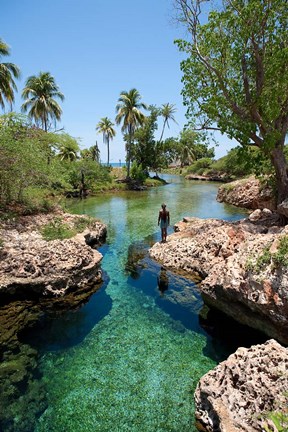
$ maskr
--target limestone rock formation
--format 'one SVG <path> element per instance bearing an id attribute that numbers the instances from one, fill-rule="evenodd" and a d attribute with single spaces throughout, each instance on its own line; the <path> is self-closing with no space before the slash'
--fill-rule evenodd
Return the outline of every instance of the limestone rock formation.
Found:
<path id="1" fill-rule="evenodd" d="M 0 224 L 0 354 L 0 385 L 1 389 L 0 408 L 0 429 L 9 432 L 34 430 L 35 419 L 47 408 L 46 392 L 44 384 L 39 379 L 41 373 L 38 367 L 38 352 L 22 341 L 23 331 L 35 325 L 43 315 L 74 309 L 85 303 L 99 287 L 102 282 L 100 263 L 103 256 L 89 245 L 98 245 L 106 239 L 106 226 L 98 221 L 79 216 L 59 212 L 52 214 L 20 217 Z M 69 239 L 45 241 L 41 233 L 42 227 L 50 223 L 55 230 L 60 229 L 63 224 L 70 229 L 77 227 L 77 231 L 82 231 Z"/>
<path id="2" fill-rule="evenodd" d="M 275 411 L 280 412 L 286 410 L 288 399 L 287 395 L 288 387 L 288 349 L 283 347 L 274 340 L 269 340 L 265 344 L 253 346 L 249 348 L 240 348 L 231 356 L 201 378 L 195 392 L 195 414 L 199 429 L 209 432 L 219 431 L 224 432 L 247 432 L 264 431 L 264 426 L 268 424 L 267 413 Z"/>
<path id="3" fill-rule="evenodd" d="M 189 174 L 185 176 L 185 179 L 190 180 L 209 181 L 222 182 L 226 182 L 224 183 L 231 181 L 231 177 L 230 179 L 226 174 L 222 174 L 218 173 L 220 174 L 208 175 Z"/>
<path id="4" fill-rule="evenodd" d="M 285 245 L 288 240 L 288 226 L 284 227 L 274 225 L 275 219 L 266 217 L 268 211 L 264 211 L 265 219 L 253 222 L 248 219 L 236 222 L 227 222 L 222 220 L 210 219 L 186 218 L 174 227 L 176 232 L 168 237 L 167 243 L 156 243 L 150 250 L 151 257 L 162 263 L 166 267 L 187 272 L 187 274 L 200 276 L 202 280 L 199 286 L 204 300 L 207 304 L 220 310 L 239 322 L 259 330 L 281 342 L 288 344 L 288 258 Z"/>
<path id="5" fill-rule="evenodd" d="M 99 243 L 105 239 L 106 233 L 106 226 L 98 221 L 91 222 L 89 228 L 69 239 L 48 241 L 44 240 L 40 230 L 42 226 L 56 219 L 54 213 L 49 215 L 27 216 L 21 218 L 13 223 L 2 224 L 0 234 L 3 244 L 0 250 L 1 257 L 0 278 L 0 294 L 2 298 L 4 295 L 17 297 L 17 292 L 22 292 L 28 299 L 31 295 L 52 296 L 60 296 L 74 288 L 92 284 L 100 278 L 99 266 L 102 256 L 99 252 L 86 244 Z M 61 214 L 57 217 L 69 227 L 82 216 Z"/>
<path id="6" fill-rule="evenodd" d="M 276 210 L 276 204 L 272 189 L 270 187 L 262 185 L 258 179 L 251 177 L 251 178 L 234 181 L 227 184 L 219 187 L 217 197 L 217 201 L 224 202 L 240 207 L 254 210 L 255 209 L 262 209 L 267 208 L 271 210 Z"/>

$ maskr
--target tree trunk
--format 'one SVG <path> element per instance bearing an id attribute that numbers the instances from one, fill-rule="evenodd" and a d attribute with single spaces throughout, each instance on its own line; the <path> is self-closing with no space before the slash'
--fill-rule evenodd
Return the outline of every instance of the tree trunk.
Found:
<path id="1" fill-rule="evenodd" d="M 127 160 L 126 158 L 127 164 L 127 178 L 130 178 L 130 170 L 131 154 L 132 136 L 132 129 L 130 125 L 129 130 L 129 141 L 127 147 Z"/>
<path id="2" fill-rule="evenodd" d="M 282 147 L 276 147 L 271 153 L 271 160 L 273 165 L 275 169 L 276 176 L 277 194 L 277 204 L 281 203 L 288 198 L 288 183 L 287 168 L 287 164 L 284 153 Z"/>

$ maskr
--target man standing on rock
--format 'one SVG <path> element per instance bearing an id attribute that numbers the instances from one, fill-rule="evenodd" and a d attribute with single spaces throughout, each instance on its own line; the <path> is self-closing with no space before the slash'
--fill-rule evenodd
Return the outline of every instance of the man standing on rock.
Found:
<path id="1" fill-rule="evenodd" d="M 161 210 L 159 211 L 158 222 L 158 227 L 160 223 L 161 232 L 162 242 L 166 242 L 167 232 L 167 228 L 170 224 L 170 216 L 169 212 L 166 208 L 166 204 L 163 203 L 161 206 Z"/>

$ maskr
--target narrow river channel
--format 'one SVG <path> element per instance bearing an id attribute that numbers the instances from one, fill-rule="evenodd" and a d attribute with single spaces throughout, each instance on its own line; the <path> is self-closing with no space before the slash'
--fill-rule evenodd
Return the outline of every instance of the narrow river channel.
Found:
<path id="1" fill-rule="evenodd" d="M 33 345 L 40 353 L 40 368 L 49 406 L 36 422 L 35 432 L 187 432 L 195 431 L 194 419 L 193 392 L 200 377 L 235 350 L 240 343 L 238 336 L 244 332 L 229 322 L 217 328 L 208 316 L 210 311 L 204 306 L 196 286 L 192 281 L 167 271 L 168 289 L 160 292 L 156 283 L 161 267 L 147 257 L 148 247 L 160 239 L 157 217 L 161 202 L 166 202 L 171 214 L 171 226 L 185 216 L 234 220 L 245 217 L 245 212 L 230 206 L 217 203 L 216 196 L 218 184 L 186 181 L 177 176 L 165 176 L 170 184 L 140 192 L 123 192 L 116 195 L 108 194 L 70 203 L 67 211 L 91 215 L 104 221 L 108 227 L 108 242 L 99 249 L 103 256 L 102 267 L 104 275 L 104 286 L 93 295 L 88 303 L 77 311 L 67 313 L 52 321 L 45 331 L 45 338 L 33 333 Z"/>

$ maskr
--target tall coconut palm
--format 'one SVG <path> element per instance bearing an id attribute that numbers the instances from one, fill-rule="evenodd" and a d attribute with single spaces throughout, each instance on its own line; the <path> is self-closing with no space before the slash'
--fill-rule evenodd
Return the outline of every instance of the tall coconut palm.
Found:
<path id="1" fill-rule="evenodd" d="M 49 120 L 57 122 L 56 121 L 61 119 L 62 110 L 55 99 L 64 100 L 64 95 L 59 90 L 59 88 L 55 81 L 54 77 L 48 72 L 40 72 L 38 76 L 29 76 L 25 84 L 25 88 L 23 89 L 22 96 L 25 100 L 21 107 L 24 112 L 28 111 L 28 116 L 35 120 L 36 124 L 41 124 L 42 128 L 47 132 L 49 124 Z"/>
<path id="2" fill-rule="evenodd" d="M 140 101 L 141 97 L 137 89 L 134 88 L 129 91 L 122 91 L 118 100 L 118 104 L 116 106 L 116 124 L 118 125 L 122 123 L 122 132 L 128 134 L 128 140 L 126 144 L 126 148 L 127 172 L 128 179 L 130 175 L 131 150 L 131 146 L 133 141 L 134 134 L 137 127 L 143 125 L 146 117 L 140 109 L 148 109 L 147 105 Z"/>
<path id="3" fill-rule="evenodd" d="M 103 134 L 103 143 L 108 145 L 107 146 L 107 150 L 108 154 L 107 159 L 107 165 L 109 165 L 110 150 L 109 145 L 111 139 L 112 141 L 116 134 L 116 132 L 113 128 L 114 124 L 108 117 L 104 117 L 103 119 L 102 117 L 96 126 L 96 129 L 98 132 Z"/>
<path id="4" fill-rule="evenodd" d="M 162 131 L 160 139 L 160 143 L 162 140 L 166 124 L 169 129 L 169 120 L 171 120 L 175 122 L 177 125 L 177 123 L 174 117 L 174 114 L 176 111 L 175 105 L 167 103 L 162 105 L 160 113 L 164 120 Z"/>
<path id="5" fill-rule="evenodd" d="M 9 102 L 11 109 L 14 102 L 14 91 L 18 91 L 15 83 L 14 78 L 18 79 L 20 76 L 20 70 L 15 64 L 11 63 L 0 63 L 0 106 L 5 110 L 5 101 Z M 2 56 L 10 56 L 10 51 L 8 45 L 0 38 L 0 61 Z"/>

